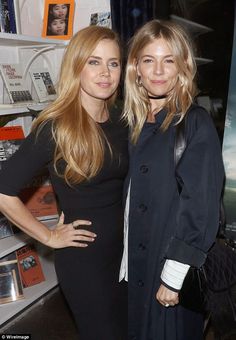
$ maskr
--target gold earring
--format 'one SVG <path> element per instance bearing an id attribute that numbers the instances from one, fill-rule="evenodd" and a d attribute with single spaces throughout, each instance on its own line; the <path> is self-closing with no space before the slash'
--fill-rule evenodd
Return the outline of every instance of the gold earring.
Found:
<path id="1" fill-rule="evenodd" d="M 142 84 L 141 77 L 139 76 L 137 76 L 135 81 L 137 86 L 140 87 L 144 86 Z"/>

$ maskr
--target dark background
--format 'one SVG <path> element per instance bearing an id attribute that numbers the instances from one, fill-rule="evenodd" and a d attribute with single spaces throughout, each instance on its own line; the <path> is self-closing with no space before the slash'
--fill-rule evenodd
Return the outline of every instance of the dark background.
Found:
<path id="1" fill-rule="evenodd" d="M 196 46 L 196 55 L 203 58 L 212 59 L 213 61 L 198 66 L 198 75 L 197 79 L 200 96 L 207 96 L 210 98 L 211 108 L 210 112 L 215 122 L 220 137 L 222 142 L 224 127 L 224 123 L 227 106 L 227 101 L 231 61 L 234 24 L 234 12 L 235 0 L 130 0 L 111 0 L 112 27 L 119 33 L 124 47 L 124 51 L 127 51 L 127 42 L 133 34 L 136 29 L 149 20 L 154 18 L 161 19 L 171 19 L 171 15 L 176 15 L 180 17 L 208 27 L 213 30 L 206 33 L 191 33 Z"/>

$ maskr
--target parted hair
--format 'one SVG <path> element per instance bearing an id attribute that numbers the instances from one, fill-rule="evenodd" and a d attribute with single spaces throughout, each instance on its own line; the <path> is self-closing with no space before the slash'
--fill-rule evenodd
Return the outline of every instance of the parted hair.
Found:
<path id="1" fill-rule="evenodd" d="M 52 134 L 56 146 L 54 156 L 54 168 L 58 176 L 63 177 L 69 185 L 77 184 L 86 179 L 88 180 L 95 176 L 101 168 L 104 158 L 104 147 L 107 142 L 102 130 L 99 125 L 90 116 L 82 106 L 80 97 L 81 91 L 81 86 L 80 75 L 89 57 L 100 41 L 107 39 L 114 41 L 120 46 L 117 34 L 109 28 L 98 26 L 88 26 L 75 34 L 72 38 L 63 56 L 57 88 L 57 98 L 48 108 L 43 111 L 33 123 L 32 128 L 38 134 L 47 123 L 51 123 L 52 130 Z M 59 172 L 58 162 L 63 159 L 66 163 L 64 174 Z M 107 99 L 105 104 L 109 107 L 115 101 L 116 92 L 111 97 Z"/>
<path id="2" fill-rule="evenodd" d="M 156 39 L 162 38 L 166 41 L 172 52 L 178 69 L 178 78 L 175 86 L 168 95 L 165 102 L 165 107 L 167 111 L 166 117 L 162 124 L 161 128 L 164 132 L 168 128 L 176 115 L 181 120 L 182 120 L 197 93 L 196 83 L 195 85 L 196 65 L 194 55 L 194 49 L 191 41 L 187 33 L 178 25 L 171 21 L 159 20 L 155 19 L 148 22 L 139 29 L 130 41 L 125 76 L 125 95 L 124 112 L 123 116 L 126 120 L 131 128 L 131 139 L 134 144 L 136 142 L 149 112 L 151 111 L 151 107 L 147 92 L 142 86 L 138 86 L 137 64 L 142 50 Z"/>

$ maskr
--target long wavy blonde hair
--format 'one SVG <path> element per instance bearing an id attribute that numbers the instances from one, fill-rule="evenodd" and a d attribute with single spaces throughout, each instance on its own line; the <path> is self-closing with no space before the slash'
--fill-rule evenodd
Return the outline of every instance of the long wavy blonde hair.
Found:
<path id="1" fill-rule="evenodd" d="M 147 23 L 137 31 L 131 40 L 129 50 L 125 76 L 125 97 L 124 112 L 123 116 L 126 120 L 131 128 L 131 139 L 133 143 L 136 143 L 144 123 L 148 114 L 151 110 L 151 106 L 147 91 L 142 86 L 138 86 L 137 81 L 138 77 L 137 72 L 137 64 L 142 50 L 156 39 L 163 38 L 168 44 L 174 56 L 178 71 L 178 78 L 175 86 L 166 99 L 165 106 L 167 110 L 167 114 L 161 128 L 164 132 L 168 128 L 175 116 L 178 116 L 180 122 L 182 120 L 197 93 L 195 81 L 196 67 L 193 50 L 192 43 L 187 34 L 180 26 L 170 21 L 152 20 Z"/>
<path id="2" fill-rule="evenodd" d="M 90 26 L 81 30 L 73 36 L 66 50 L 62 61 L 57 91 L 57 98 L 48 108 L 44 110 L 34 122 L 32 128 L 33 130 L 37 129 L 37 135 L 46 123 L 51 122 L 52 130 L 52 135 L 55 141 L 56 147 L 54 155 L 54 167 L 58 176 L 63 177 L 69 185 L 79 183 L 86 179 L 90 179 L 96 175 L 101 168 L 104 158 L 104 148 L 106 139 L 99 125 L 93 120 L 82 106 L 80 97 L 81 89 L 80 75 L 88 59 L 100 41 L 104 39 L 108 39 L 116 42 L 120 46 L 118 37 L 111 29 L 104 27 L 94 26 Z M 66 167 L 63 174 L 58 171 L 58 163 L 62 158 L 66 163 Z M 109 106 L 114 102 L 116 95 L 116 91 L 110 98 L 106 100 L 105 105 Z"/>

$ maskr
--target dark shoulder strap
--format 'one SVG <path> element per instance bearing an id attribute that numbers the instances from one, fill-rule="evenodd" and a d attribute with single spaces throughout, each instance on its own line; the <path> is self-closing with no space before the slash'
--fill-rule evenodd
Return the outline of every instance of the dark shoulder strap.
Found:
<path id="1" fill-rule="evenodd" d="M 185 117 L 180 123 L 176 125 L 175 141 L 174 148 L 174 159 L 175 165 L 176 167 L 178 163 L 181 158 L 184 151 L 186 147 L 186 143 L 185 128 L 186 122 Z"/>

